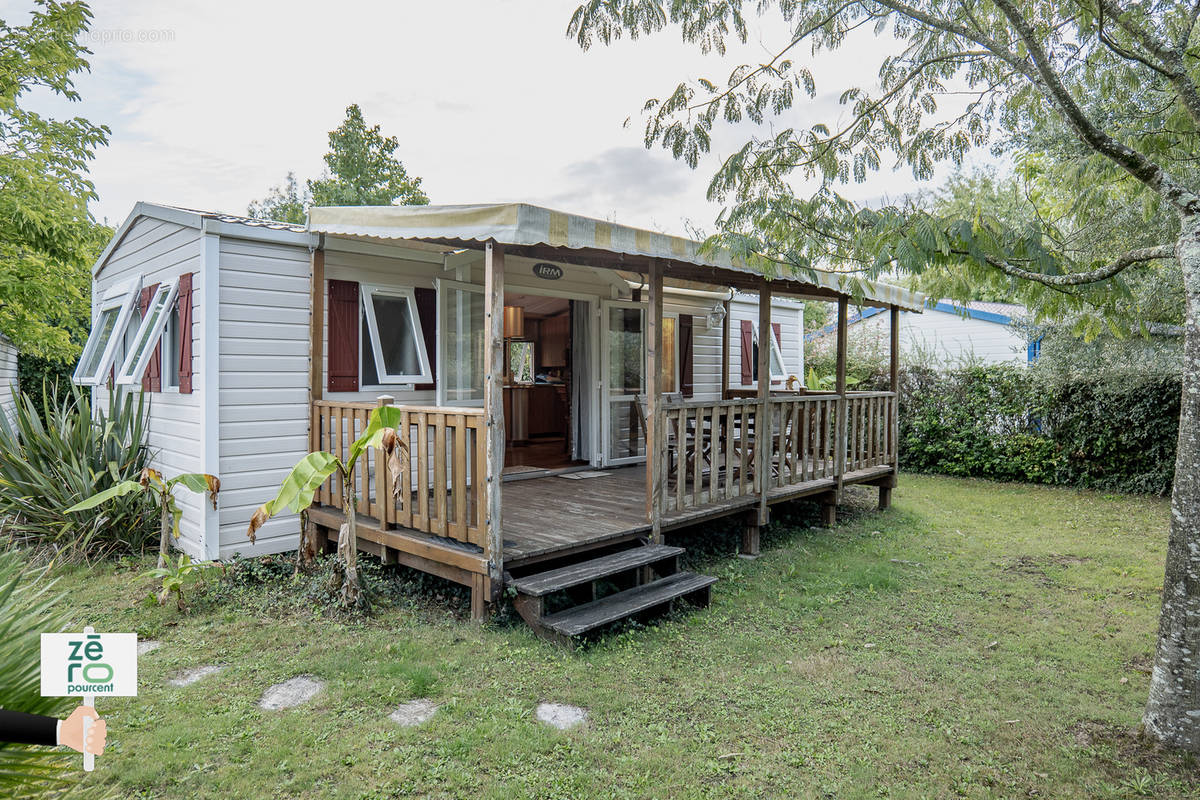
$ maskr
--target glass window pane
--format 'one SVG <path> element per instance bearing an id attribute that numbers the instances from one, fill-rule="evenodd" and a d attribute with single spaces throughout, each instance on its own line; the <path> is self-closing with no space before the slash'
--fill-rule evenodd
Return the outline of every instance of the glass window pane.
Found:
<path id="1" fill-rule="evenodd" d="M 148 349 L 152 351 L 155 345 L 151 341 L 158 332 L 158 322 L 165 310 L 169 289 L 162 289 L 156 293 L 146 314 L 145 319 L 149 321 L 140 331 L 141 335 L 128 349 L 129 353 L 134 354 L 134 362 L 127 365 L 129 370 L 134 370 L 137 362 Z M 131 335 L 137 336 L 139 329 L 132 320 L 127 330 L 127 337 Z"/>
<path id="2" fill-rule="evenodd" d="M 420 375 L 422 370 L 416 342 L 413 333 L 415 329 L 413 311 L 407 297 L 374 293 L 372 298 L 385 373 L 394 376 L 405 376 Z"/>
<path id="3" fill-rule="evenodd" d="M 678 391 L 675 381 L 677 352 L 676 333 L 676 318 L 665 317 L 663 321 L 663 344 L 661 358 L 662 393 L 673 393 Z"/>
<path id="4" fill-rule="evenodd" d="M 615 459 L 640 457 L 645 455 L 644 439 L 641 418 L 642 412 L 635 398 L 610 400 L 610 429 L 609 458 Z"/>
<path id="5" fill-rule="evenodd" d="M 782 361 L 778 344 L 775 340 L 771 349 L 771 365 L 772 375 L 776 377 L 785 376 L 786 371 Z"/>
<path id="6" fill-rule="evenodd" d="M 179 357 L 181 350 L 181 336 L 180 315 L 178 303 L 174 304 L 170 313 L 166 338 L 168 346 L 163 354 L 162 373 L 164 387 L 175 387 L 179 385 L 178 375 Z"/>
<path id="7" fill-rule="evenodd" d="M 610 308 L 609 344 L 610 360 L 610 387 L 615 393 L 635 394 L 644 392 L 643 372 L 644 338 L 641 321 L 642 313 L 640 309 L 620 308 Z"/>
<path id="8" fill-rule="evenodd" d="M 487 341 L 484 326 L 484 296 L 479 292 L 445 287 L 442 292 L 442 371 L 447 403 L 482 403 Z"/>
<path id="9" fill-rule="evenodd" d="M 119 307 L 103 310 L 91 335 L 94 341 L 92 348 L 88 353 L 86 361 L 80 374 L 87 378 L 95 375 L 114 330 L 121 311 Z"/>
<path id="10" fill-rule="evenodd" d="M 519 384 L 532 384 L 534 380 L 534 343 L 525 341 L 511 341 L 509 345 L 510 374 L 513 382 Z"/>

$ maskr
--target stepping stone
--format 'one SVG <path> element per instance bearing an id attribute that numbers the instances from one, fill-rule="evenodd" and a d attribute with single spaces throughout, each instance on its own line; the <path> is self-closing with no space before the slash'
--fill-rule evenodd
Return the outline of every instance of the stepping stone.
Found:
<path id="1" fill-rule="evenodd" d="M 301 675 L 272 686 L 266 690 L 259 702 L 259 707 L 265 710 L 278 710 L 295 707 L 307 703 L 323 691 L 325 683 L 314 676 L 308 675 Z"/>
<path id="2" fill-rule="evenodd" d="M 560 730 L 568 730 L 584 723 L 587 719 L 588 713 L 585 709 L 570 705 L 554 703 L 540 703 L 536 710 L 536 716 L 538 720 Z"/>
<path id="3" fill-rule="evenodd" d="M 205 665 L 203 666 L 187 669 L 182 671 L 172 678 L 167 681 L 168 685 L 176 687 L 184 687 L 195 683 L 203 678 L 221 671 L 225 667 L 222 665 Z"/>
<path id="4" fill-rule="evenodd" d="M 140 640 L 137 644 L 137 655 L 139 656 L 147 654 L 160 648 L 162 643 L 156 640 Z"/>
<path id="5" fill-rule="evenodd" d="M 412 727 L 423 723 L 432 718 L 437 710 L 438 705 L 429 699 L 417 699 L 402 704 L 388 716 L 392 721 L 403 727 Z"/>

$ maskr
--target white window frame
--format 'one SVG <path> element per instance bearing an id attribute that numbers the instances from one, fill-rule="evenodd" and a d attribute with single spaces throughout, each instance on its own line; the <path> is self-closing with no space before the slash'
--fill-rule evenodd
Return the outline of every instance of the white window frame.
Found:
<path id="1" fill-rule="evenodd" d="M 179 352 L 173 341 L 175 329 L 178 324 L 177 317 L 180 312 L 178 308 L 178 292 L 176 298 L 170 305 L 161 337 L 162 347 L 161 388 L 163 392 L 179 393 Z M 180 344 L 182 345 L 182 331 Z"/>
<path id="2" fill-rule="evenodd" d="M 413 288 L 409 287 L 399 288 L 374 285 L 361 285 L 360 290 L 360 304 L 367 323 L 369 339 L 373 354 L 378 385 L 409 385 L 433 383 L 429 357 L 420 324 L 420 318 Z M 388 296 L 405 298 L 409 304 L 411 326 L 421 370 L 420 374 L 387 374 L 375 312 L 373 298 L 376 294 Z"/>
<path id="3" fill-rule="evenodd" d="M 161 341 L 166 322 L 172 312 L 174 302 L 177 296 L 178 280 L 172 279 L 158 285 L 147 307 L 147 312 L 137 330 L 134 340 L 135 348 L 126 354 L 124 361 L 117 373 L 116 380 L 117 384 L 132 385 L 140 383 L 156 347 Z M 140 353 L 136 348 L 137 343 L 144 341 Z M 158 314 L 153 313 L 157 308 Z"/>
<path id="4" fill-rule="evenodd" d="M 437 300 L 436 353 L 437 372 L 436 401 L 438 406 L 472 407 L 482 408 L 484 402 L 482 398 L 475 400 L 450 399 L 447 395 L 450 375 L 446 362 L 446 351 L 448 340 L 444 326 L 452 322 L 443 315 L 444 303 L 448 291 L 458 290 L 464 293 L 473 293 L 482 297 L 486 294 L 483 286 L 459 281 L 438 278 L 434 281 Z M 459 317 L 453 321 L 461 324 L 463 320 Z M 462 331 L 460 327 L 458 340 L 461 341 Z M 484 326 L 486 335 L 486 310 L 485 312 Z"/>
<path id="5" fill-rule="evenodd" d="M 92 322 L 92 328 L 73 377 L 75 383 L 81 385 L 99 386 L 104 383 L 117 351 L 121 345 L 141 287 L 141 276 L 110 287 L 103 293 Z M 106 313 L 115 309 L 119 310 L 117 320 L 106 341 L 96 337 L 98 323 Z M 101 356 L 93 373 L 85 375 L 82 370 L 99 348 L 103 348 Z"/>
<path id="6" fill-rule="evenodd" d="M 789 376 L 788 369 L 779 341 L 772 330 L 772 334 L 769 337 L 771 344 L 772 352 L 777 358 L 783 372 L 779 374 L 772 372 L 769 379 L 772 382 L 777 380 L 786 381 Z M 754 344 L 758 346 L 759 338 L 757 320 L 752 330 Z M 768 363 L 773 367 L 773 363 L 772 359 L 768 359 Z M 755 367 L 757 370 L 757 363 Z"/>

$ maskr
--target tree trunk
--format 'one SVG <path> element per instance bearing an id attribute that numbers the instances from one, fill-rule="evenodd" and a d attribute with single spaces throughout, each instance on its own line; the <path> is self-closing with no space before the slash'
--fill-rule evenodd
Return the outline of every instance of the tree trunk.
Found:
<path id="1" fill-rule="evenodd" d="M 1163 589 L 1158 642 L 1143 725 L 1148 734 L 1172 746 L 1200 753 L 1200 216 L 1184 217 L 1176 252 L 1182 274 L 1186 298 L 1186 321 L 1180 422 L 1172 502 L 1172 512 Z"/>
<path id="2" fill-rule="evenodd" d="M 315 562 L 316 558 L 324 548 L 323 537 L 321 533 L 321 528 L 310 520 L 307 511 L 300 513 L 301 523 L 301 530 L 300 541 L 297 553 L 297 570 L 306 570 L 311 568 Z"/>
<path id="3" fill-rule="evenodd" d="M 344 606 L 351 608 L 357 607 L 361 600 L 361 587 L 357 570 L 356 500 L 352 479 L 347 476 L 344 482 L 343 494 L 346 499 L 344 509 L 347 523 L 340 528 L 338 543 L 338 556 L 344 573 L 341 590 Z"/>
<path id="4" fill-rule="evenodd" d="M 166 564 L 167 556 L 169 552 L 171 536 L 171 517 L 169 503 L 169 499 L 165 491 L 160 495 L 160 550 L 157 565 L 161 570 Z"/>

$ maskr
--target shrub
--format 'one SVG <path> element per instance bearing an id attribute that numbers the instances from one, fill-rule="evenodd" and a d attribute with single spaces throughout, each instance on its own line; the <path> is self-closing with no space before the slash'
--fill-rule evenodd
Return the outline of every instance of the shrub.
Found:
<path id="1" fill-rule="evenodd" d="M 948 371 L 908 369 L 901 374 L 900 462 L 905 469 L 963 476 L 1076 486 L 1110 491 L 1168 494 L 1172 484 L 1181 387 L 1178 376 L 1110 373 L 1065 377 L 1013 365 L 995 365 Z"/>
<path id="2" fill-rule="evenodd" d="M 143 493 L 130 494 L 106 506 L 103 513 L 86 519 L 84 515 L 66 515 L 65 508 L 125 480 L 135 480 L 150 460 L 145 444 L 146 418 L 143 396 L 110 390 L 108 412 L 93 408 L 89 393 L 73 386 L 59 397 L 44 393 L 45 421 L 36 402 L 26 392 L 19 393 L 12 420 L 0 414 L 0 515 L 13 538 L 31 545 L 48 547 L 67 559 L 96 557 L 115 551 L 140 551 L 153 540 L 157 521 L 154 507 Z"/>

